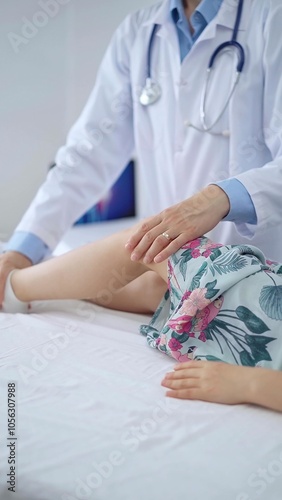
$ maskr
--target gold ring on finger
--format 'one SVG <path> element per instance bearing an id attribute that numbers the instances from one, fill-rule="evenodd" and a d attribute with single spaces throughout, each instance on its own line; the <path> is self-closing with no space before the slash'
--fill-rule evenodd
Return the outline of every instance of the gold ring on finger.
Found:
<path id="1" fill-rule="evenodd" d="M 172 240 L 172 239 L 168 233 L 167 232 L 163 232 L 165 233 L 161 233 L 163 234 L 161 235 L 169 241 Z"/>

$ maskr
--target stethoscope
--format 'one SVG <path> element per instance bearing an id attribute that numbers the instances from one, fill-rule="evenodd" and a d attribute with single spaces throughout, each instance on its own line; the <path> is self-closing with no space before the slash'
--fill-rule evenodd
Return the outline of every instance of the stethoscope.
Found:
<path id="1" fill-rule="evenodd" d="M 224 113 L 229 104 L 232 97 L 239 82 L 240 77 L 244 67 L 245 61 L 245 53 L 243 47 L 237 40 L 238 32 L 241 22 L 244 0 L 239 0 L 236 19 L 231 40 L 223 43 L 215 50 L 210 59 L 206 74 L 205 82 L 201 98 L 200 111 L 201 128 L 195 126 L 191 123 L 187 121 L 185 123 L 187 127 L 191 127 L 201 132 L 207 132 L 213 135 L 217 135 L 230 136 L 229 131 L 217 132 L 212 132 L 212 130 Z M 212 71 L 216 59 L 218 55 L 230 48 L 236 50 L 238 61 L 235 75 L 229 95 L 222 110 L 212 124 L 208 125 L 206 115 L 206 107 L 207 95 Z M 147 72 L 146 84 L 141 93 L 140 102 L 143 106 L 151 106 L 159 100 L 162 94 L 162 90 L 160 85 L 152 79 L 151 66 L 153 44 L 158 27 L 155 23 L 151 35 L 148 49 Z"/>

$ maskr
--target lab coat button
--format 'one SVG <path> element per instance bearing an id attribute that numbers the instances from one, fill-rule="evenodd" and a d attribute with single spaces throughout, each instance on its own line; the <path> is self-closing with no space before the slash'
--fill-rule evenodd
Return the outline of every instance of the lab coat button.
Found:
<path id="1" fill-rule="evenodd" d="M 186 86 L 188 82 L 186 81 L 188 80 L 184 80 L 182 79 L 178 81 L 176 81 L 176 85 L 180 87 L 182 87 Z"/>

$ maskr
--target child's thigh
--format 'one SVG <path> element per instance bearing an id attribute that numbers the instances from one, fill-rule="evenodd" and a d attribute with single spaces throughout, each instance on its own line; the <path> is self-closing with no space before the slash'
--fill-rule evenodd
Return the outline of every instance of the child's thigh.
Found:
<path id="1" fill-rule="evenodd" d="M 150 314 L 154 313 L 167 289 L 167 286 L 163 279 L 156 273 L 152 271 L 148 271 L 119 290 L 110 290 L 98 299 L 87 301 L 111 309 L 142 314 Z"/>

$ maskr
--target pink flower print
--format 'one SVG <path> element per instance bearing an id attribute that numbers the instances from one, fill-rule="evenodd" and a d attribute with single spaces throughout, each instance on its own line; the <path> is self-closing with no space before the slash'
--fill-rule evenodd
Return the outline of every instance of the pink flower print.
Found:
<path id="1" fill-rule="evenodd" d="M 206 336 L 204 332 L 205 331 L 202 331 L 198 338 L 198 340 L 203 341 L 201 342 L 205 342 L 207 341 Z"/>
<path id="2" fill-rule="evenodd" d="M 195 317 L 195 321 L 193 327 L 193 331 L 196 332 L 200 332 L 204 330 L 205 330 L 208 325 L 209 321 L 209 308 L 207 307 L 203 310 L 198 312 L 196 316 Z"/>
<path id="3" fill-rule="evenodd" d="M 220 310 L 222 306 L 224 298 L 221 296 L 205 308 L 197 313 L 193 320 L 192 330 L 196 335 L 199 340 L 206 342 L 207 340 L 205 333 L 205 331 L 211 321 L 216 317 Z M 191 332 L 189 336 L 192 336 Z"/>
<path id="4" fill-rule="evenodd" d="M 178 334 L 180 335 L 183 333 L 189 333 L 191 329 L 192 324 L 190 316 L 185 316 L 185 315 L 168 321 L 168 326 L 172 329 Z"/>
<path id="5" fill-rule="evenodd" d="M 184 245 L 181 247 L 184 249 L 189 249 L 194 250 L 192 249 L 207 250 L 211 250 L 217 248 L 224 246 L 223 245 L 219 243 L 215 243 L 209 239 L 205 237 L 201 237 L 203 238 L 198 238 L 194 240 L 188 242 Z"/>
<path id="6" fill-rule="evenodd" d="M 208 249 L 204 251 L 202 255 L 203 257 L 207 258 L 211 255 L 211 251 L 212 250 Z"/>
<path id="7" fill-rule="evenodd" d="M 198 237 L 197 239 L 187 242 L 186 244 L 181 247 L 181 248 L 186 249 L 194 249 L 199 247 L 201 243 L 201 241 Z"/>
<path id="8" fill-rule="evenodd" d="M 203 311 L 199 312 L 196 316 L 196 320 L 199 320 L 193 328 L 196 332 L 201 332 L 206 329 L 209 324 L 218 314 L 223 304 L 224 299 L 222 295 L 213 302 L 208 305 Z"/>
<path id="9" fill-rule="evenodd" d="M 156 341 L 156 345 L 157 347 L 160 343 L 160 336 Z"/>
<path id="10" fill-rule="evenodd" d="M 197 348 L 196 346 L 191 346 L 186 354 L 183 354 L 179 351 L 175 351 L 171 352 L 171 356 L 175 359 L 180 363 L 183 362 L 181 363 L 192 361 L 194 358 L 194 354 Z"/>
<path id="11" fill-rule="evenodd" d="M 160 338 L 159 337 L 160 342 L 159 340 L 159 345 L 166 345 L 166 343 L 167 339 L 165 334 L 162 334 Z"/>
<path id="12" fill-rule="evenodd" d="M 171 350 L 172 351 L 176 351 L 182 348 L 182 345 L 177 339 L 171 338 L 168 344 L 168 345 Z"/>
<path id="13" fill-rule="evenodd" d="M 274 265 L 278 265 L 278 263 L 274 261 L 268 260 L 266 260 L 266 264 L 270 266 L 270 267 Z"/>
<path id="14" fill-rule="evenodd" d="M 202 289 L 199 288 L 194 290 L 186 300 L 184 300 L 182 305 L 178 312 L 178 313 L 188 315 L 192 317 L 194 317 L 199 309 L 200 310 L 201 310 L 208 306 L 211 302 L 210 300 L 205 298 L 205 293 L 206 295 L 207 290 L 206 288 Z"/>
<path id="15" fill-rule="evenodd" d="M 202 239 L 198 238 L 194 240 L 192 240 L 189 244 L 189 248 L 193 249 L 194 248 L 198 248 L 201 244 L 201 240 Z"/>
<path id="16" fill-rule="evenodd" d="M 219 297 L 207 307 L 208 313 L 207 319 L 207 323 L 204 329 L 205 329 L 208 325 L 218 314 L 219 313 L 224 301 L 224 300 L 223 296 L 221 296 Z"/>
<path id="17" fill-rule="evenodd" d="M 172 357 L 178 361 L 179 361 L 179 357 L 181 356 L 181 352 L 179 351 L 171 351 L 171 353 L 170 353 Z M 186 360 L 187 362 L 187 359 Z"/>
<path id="18" fill-rule="evenodd" d="M 191 295 L 192 291 L 188 291 L 184 292 L 184 293 L 182 297 L 182 302 L 186 300 Z"/>
<path id="19" fill-rule="evenodd" d="M 172 351 L 171 354 L 172 357 L 176 360 L 181 363 L 182 362 L 186 362 L 190 361 L 186 354 L 184 355 L 180 354 L 182 353 L 178 351 Z"/>
<path id="20" fill-rule="evenodd" d="M 215 243 L 210 240 L 208 240 L 206 244 L 203 246 L 207 249 L 211 250 L 222 247 L 223 245 L 220 243 Z"/>
<path id="21" fill-rule="evenodd" d="M 197 258 L 201 256 L 200 250 L 199 249 L 195 249 L 193 250 L 192 250 L 191 254 L 192 258 L 196 259 Z"/>
<path id="22" fill-rule="evenodd" d="M 218 313 L 219 311 L 220 310 L 222 306 L 224 301 L 224 297 L 223 296 L 219 296 L 211 305 L 211 306 L 213 305 L 217 310 L 218 308 Z"/>

